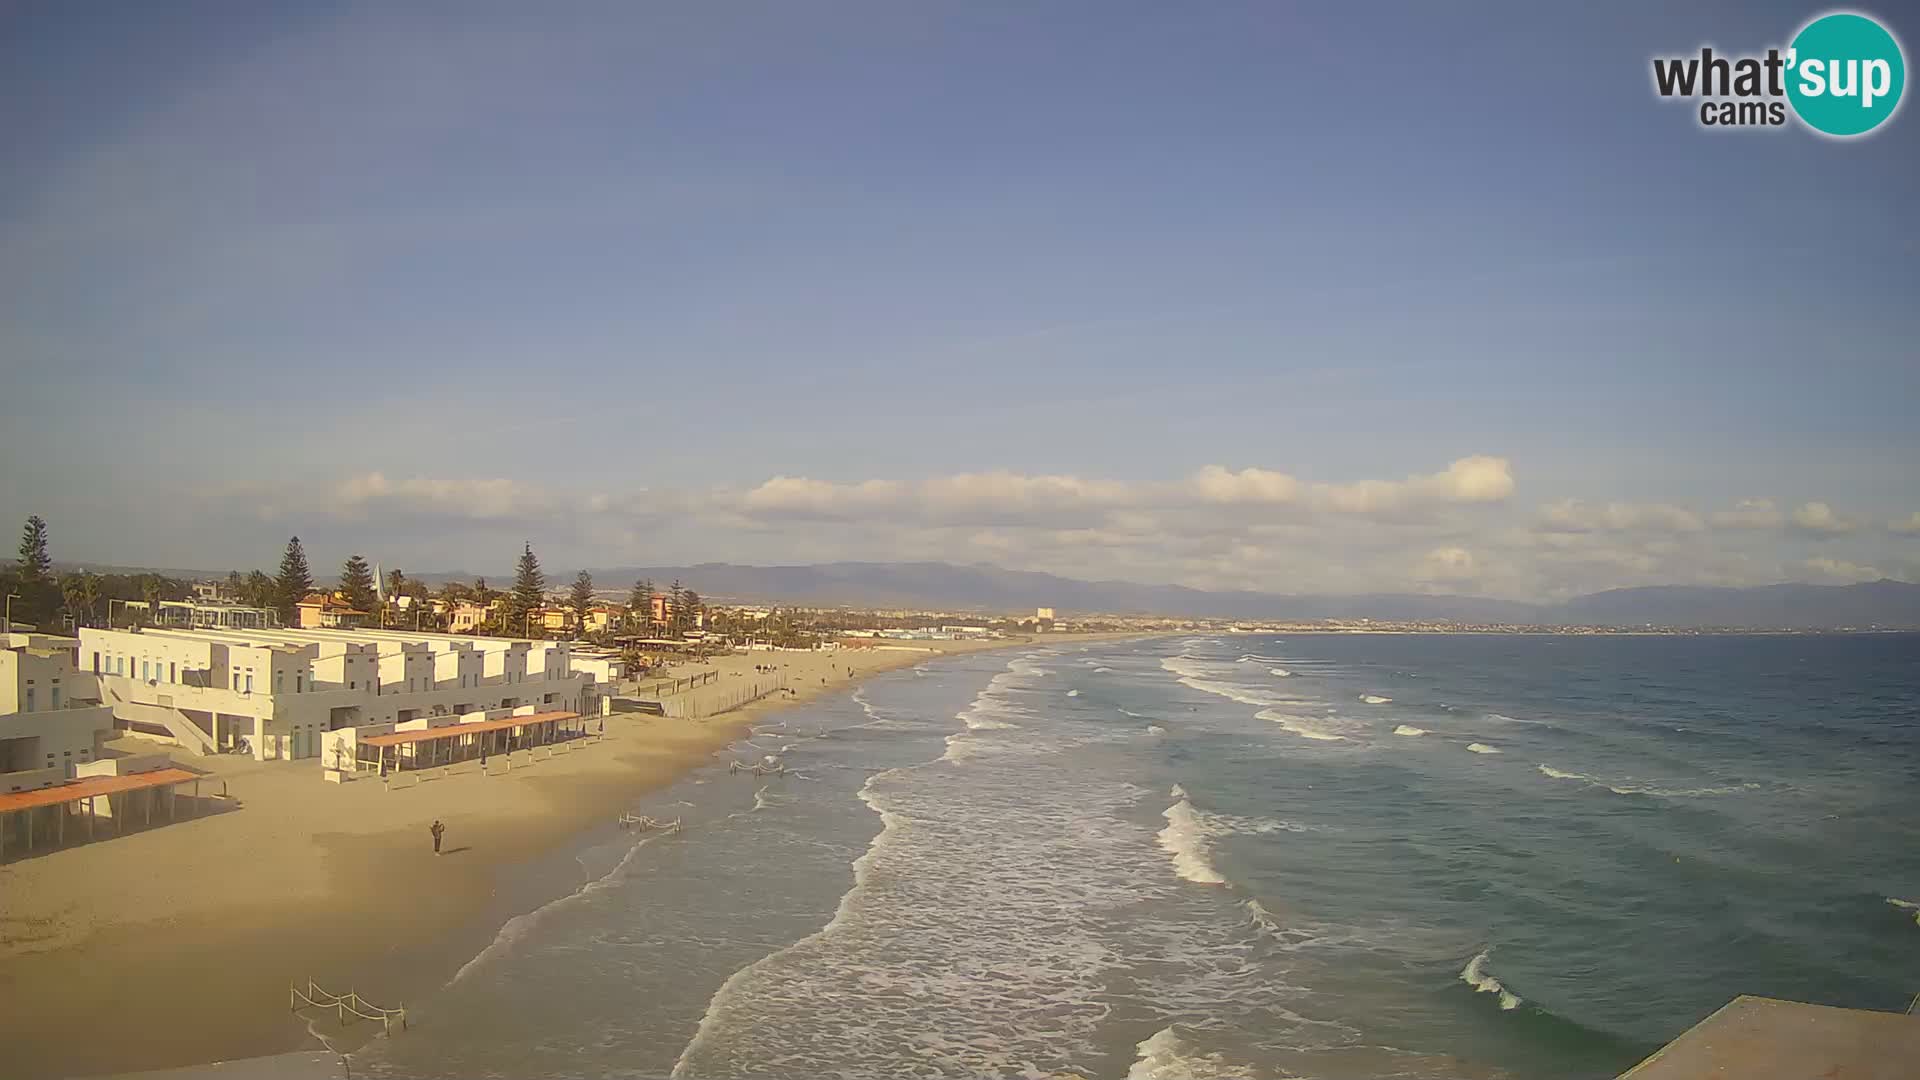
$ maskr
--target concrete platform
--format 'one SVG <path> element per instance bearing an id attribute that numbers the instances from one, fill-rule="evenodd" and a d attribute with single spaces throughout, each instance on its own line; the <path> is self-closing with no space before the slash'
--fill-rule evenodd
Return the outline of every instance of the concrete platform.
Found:
<path id="1" fill-rule="evenodd" d="M 1743 995 L 1712 1014 L 1625 1074 L 1619 1080 L 1706 1080 L 1912 1080 L 1920 1075 L 1920 1016 L 1840 1008 Z"/>

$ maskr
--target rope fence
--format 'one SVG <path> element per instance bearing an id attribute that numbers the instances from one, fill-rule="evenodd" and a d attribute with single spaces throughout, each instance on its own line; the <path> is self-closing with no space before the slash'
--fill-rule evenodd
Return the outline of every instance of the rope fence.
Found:
<path id="1" fill-rule="evenodd" d="M 331 1009 L 337 1012 L 341 1026 L 347 1026 L 349 1014 L 358 1019 L 382 1023 L 384 1030 L 390 1032 L 396 1022 L 404 1031 L 407 1026 L 405 1007 L 385 1009 L 368 1002 L 352 990 L 345 996 L 329 994 L 309 978 L 304 992 L 295 984 L 289 983 L 290 1012 L 298 1012 L 303 1008 Z"/>

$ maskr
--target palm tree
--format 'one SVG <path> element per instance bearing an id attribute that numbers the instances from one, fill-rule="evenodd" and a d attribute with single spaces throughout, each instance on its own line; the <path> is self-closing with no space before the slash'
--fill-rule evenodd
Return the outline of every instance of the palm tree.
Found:
<path id="1" fill-rule="evenodd" d="M 98 576 L 89 572 L 77 572 L 64 575 L 60 583 L 61 593 L 68 610 L 78 624 L 83 625 L 92 622 L 95 606 L 99 600 L 100 582 Z"/>

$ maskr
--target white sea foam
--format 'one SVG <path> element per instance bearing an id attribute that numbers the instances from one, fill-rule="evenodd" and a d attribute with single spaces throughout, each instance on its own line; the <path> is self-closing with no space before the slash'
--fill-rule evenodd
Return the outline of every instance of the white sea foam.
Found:
<path id="1" fill-rule="evenodd" d="M 1329 731 L 1316 719 L 1283 712 L 1276 709 L 1266 709 L 1255 714 L 1256 718 L 1270 721 L 1278 724 L 1285 730 L 1307 739 L 1317 741 L 1346 741 L 1346 737 Z"/>
<path id="2" fill-rule="evenodd" d="M 1364 703 L 1377 705 L 1382 704 L 1391 703 L 1393 699 L 1389 697 L 1371 694 L 1362 694 L 1359 699 Z"/>
<path id="3" fill-rule="evenodd" d="M 1478 992 L 1498 994 L 1501 1010 L 1514 1010 L 1524 1000 L 1510 991 L 1493 974 L 1486 970 L 1492 947 L 1489 946 L 1474 956 L 1460 972 L 1458 977 Z"/>
<path id="4" fill-rule="evenodd" d="M 1070 689 L 1066 696 L 1070 698 L 1074 698 L 1079 696 L 1079 689 Z"/>
<path id="5" fill-rule="evenodd" d="M 1180 1037 L 1170 1025 L 1136 1045 L 1137 1058 L 1126 1073 L 1126 1080 L 1254 1080 L 1259 1075 L 1249 1068 L 1230 1063 L 1220 1054 L 1205 1054 Z"/>
<path id="6" fill-rule="evenodd" d="M 1478 754 L 1500 754 L 1504 752 L 1496 747 L 1487 744 L 1476 742 L 1468 744 L 1467 749 L 1471 752 Z"/>
<path id="7" fill-rule="evenodd" d="M 617 882 L 644 847 L 670 833 L 655 833 L 638 839 L 617 864 L 603 876 L 583 885 L 572 893 L 549 902 L 531 911 L 514 916 L 504 923 L 492 942 L 461 967 L 449 981 L 448 986 L 459 982 L 474 970 L 527 935 L 539 921 L 552 912 L 568 906 L 605 889 Z"/>
<path id="8" fill-rule="evenodd" d="M 1285 668 L 1276 667 L 1271 669 L 1270 673 L 1277 677 L 1286 678 L 1292 676 L 1292 672 Z"/>
<path id="9" fill-rule="evenodd" d="M 1402 724 L 1395 727 L 1393 734 L 1399 736 L 1417 737 L 1427 733 L 1425 729 L 1410 725 Z"/>
<path id="10" fill-rule="evenodd" d="M 1113 668 L 1101 666 L 1093 668 L 1094 673 L 1108 673 L 1113 671 Z"/>
<path id="11" fill-rule="evenodd" d="M 1178 897 L 1195 886 L 1166 870 L 1168 853 L 1127 814 L 1141 794 L 1062 760 L 1076 748 L 1113 737 L 1090 724 L 1032 724 L 1015 739 L 991 732 L 955 732 L 947 748 L 980 747 L 962 769 L 928 763 L 879 773 L 860 794 L 883 826 L 855 864 L 853 885 L 821 930 L 734 973 L 713 997 L 674 1067 L 674 1075 L 896 1076 L 905 1072 L 931 1076 L 1063 1075 L 1103 1049 L 1113 974 L 1129 969 L 1135 958 L 1104 918 L 1117 901 Z M 1197 1011 L 1205 1001 L 1268 1002 L 1282 992 L 1234 967 L 1251 938 L 1242 926 L 1146 914 L 1147 925 L 1128 925 L 1182 973 L 1157 1001 L 1173 1015 Z M 990 703 L 1019 693 L 1004 686 L 981 694 Z M 1010 818 L 1027 826 L 1008 833 Z"/>
<path id="12" fill-rule="evenodd" d="M 1225 880 L 1210 862 L 1207 829 L 1182 789 L 1177 786 L 1173 790 L 1177 801 L 1162 813 L 1168 824 L 1158 835 L 1159 846 L 1171 857 L 1176 875 L 1188 881 L 1201 884 L 1223 884 Z"/>
<path id="13" fill-rule="evenodd" d="M 1602 788 L 1614 794 L 1624 796 L 1643 796 L 1663 798 L 1696 798 L 1722 796 L 1757 789 L 1760 785 L 1753 783 L 1687 788 L 1668 788 L 1637 782 L 1630 778 L 1612 781 L 1579 773 L 1561 770 L 1545 764 L 1538 764 L 1538 771 L 1551 778 L 1573 780 Z"/>
<path id="14" fill-rule="evenodd" d="M 1913 912 L 1916 925 L 1920 925 L 1920 903 L 1891 897 L 1886 898 L 1888 904 L 1903 910 Z"/>
<path id="15" fill-rule="evenodd" d="M 1158 725 L 1149 725 L 1146 730 L 1148 735 L 1162 736 L 1167 733 L 1165 728 Z"/>

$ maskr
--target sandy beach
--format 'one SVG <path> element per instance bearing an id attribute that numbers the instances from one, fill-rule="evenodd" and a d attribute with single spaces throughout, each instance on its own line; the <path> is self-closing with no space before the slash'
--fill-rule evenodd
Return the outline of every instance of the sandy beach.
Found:
<path id="1" fill-rule="evenodd" d="M 211 773 L 203 792 L 225 786 L 229 799 L 204 803 L 217 811 L 0 865 L 0 1044 L 7 1047 L 7 1075 L 21 1080 L 158 1068 L 320 1046 L 288 1006 L 288 985 L 309 978 L 338 993 L 352 988 L 383 1007 L 419 999 L 441 984 L 492 936 L 504 906 L 562 894 L 579 882 L 520 873 L 587 828 L 607 828 L 633 799 L 706 762 L 766 713 L 826 693 L 846 692 L 863 677 L 948 654 L 1023 643 L 935 641 L 904 648 L 740 654 L 676 666 L 669 677 L 714 670 L 718 678 L 693 692 L 697 719 L 623 713 L 608 717 L 604 741 L 502 775 L 482 776 L 473 762 L 443 779 L 390 788 L 373 777 L 332 785 L 313 764 L 174 754 L 185 765 Z M 770 662 L 793 690 L 712 716 L 741 697 Z M 446 823 L 445 856 L 433 857 L 427 826 L 436 818 Z M 150 753 L 157 744 L 130 738 L 115 746 Z"/>

